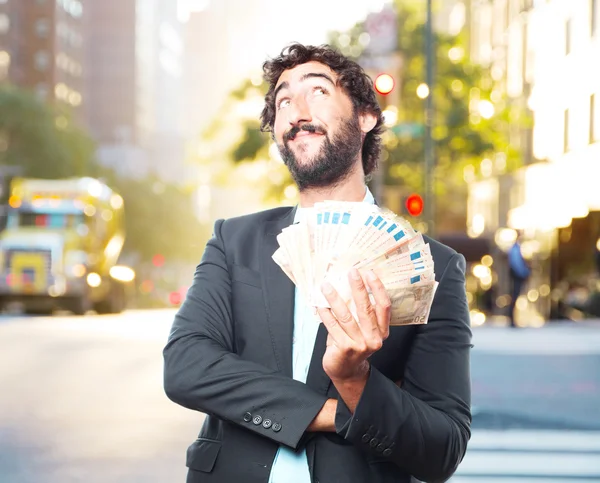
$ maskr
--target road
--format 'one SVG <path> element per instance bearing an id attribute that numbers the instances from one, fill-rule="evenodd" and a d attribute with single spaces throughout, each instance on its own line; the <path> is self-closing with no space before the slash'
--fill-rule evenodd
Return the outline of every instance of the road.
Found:
<path id="1" fill-rule="evenodd" d="M 472 400 L 473 412 L 472 436 L 467 454 L 451 483 L 551 483 L 600 482 L 600 321 L 578 325 L 557 323 L 541 329 L 482 328 L 474 330 L 471 371 L 473 394 Z"/>
<path id="2" fill-rule="evenodd" d="M 174 311 L 133 311 L 117 316 L 0 317 L 0 483 L 170 483 L 185 481 L 185 449 L 195 439 L 203 415 L 179 407 L 168 400 L 162 390 L 162 348 L 165 343 Z M 587 327 L 564 327 L 515 331 L 499 328 L 475 329 L 472 365 L 474 419 L 474 430 L 469 452 L 454 482 L 488 482 L 545 482 L 529 478 L 533 471 L 554 472 L 547 481 L 570 481 L 565 469 L 577 464 L 585 473 L 586 481 L 600 481 L 600 433 L 571 431 L 566 435 L 549 427 L 523 430 L 519 421 L 511 432 L 501 426 L 506 423 L 494 413 L 501 411 L 524 418 L 539 416 L 544 420 L 556 420 L 557 413 L 573 415 L 563 423 L 577 428 L 579 424 L 600 426 L 600 324 Z M 507 466 L 506 461 L 513 461 L 513 479 L 496 479 Z M 540 444 L 550 451 L 556 468 L 552 470 Z"/>
<path id="3" fill-rule="evenodd" d="M 179 407 L 168 400 L 162 390 L 162 348 L 166 340 L 173 315 L 172 311 L 140 311 L 118 316 L 16 318 L 0 319 L 0 482 L 5 483 L 118 483 L 185 482 L 185 452 L 188 445 L 195 439 L 202 420 L 202 415 Z"/>

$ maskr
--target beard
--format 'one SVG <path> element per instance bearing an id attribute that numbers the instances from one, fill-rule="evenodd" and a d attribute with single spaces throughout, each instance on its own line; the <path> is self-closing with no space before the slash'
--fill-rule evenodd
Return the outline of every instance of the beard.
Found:
<path id="1" fill-rule="evenodd" d="M 342 121 L 339 132 L 331 139 L 328 135 L 326 130 L 318 126 L 310 124 L 294 127 L 284 135 L 283 144 L 278 146 L 282 159 L 289 170 L 300 191 L 310 188 L 321 188 L 335 186 L 348 177 L 354 167 L 355 162 L 362 149 L 362 133 L 357 116 L 353 116 Z M 322 146 L 312 159 L 307 159 L 303 163 L 299 162 L 295 154 L 288 144 L 301 130 L 324 135 Z M 297 149 L 302 150 L 301 144 Z"/>

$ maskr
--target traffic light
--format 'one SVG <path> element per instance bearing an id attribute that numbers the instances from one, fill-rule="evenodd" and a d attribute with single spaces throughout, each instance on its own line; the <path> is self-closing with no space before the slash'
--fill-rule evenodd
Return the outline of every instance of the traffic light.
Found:
<path id="1" fill-rule="evenodd" d="M 165 261 L 165 257 L 161 254 L 157 254 L 153 256 L 152 261 L 153 265 L 158 268 L 162 267 L 164 265 Z"/>
<path id="2" fill-rule="evenodd" d="M 181 304 L 182 300 L 182 296 L 180 292 L 178 291 L 174 291 L 169 294 L 169 301 L 171 305 L 177 306 Z"/>
<path id="3" fill-rule="evenodd" d="M 391 93 L 395 86 L 395 81 L 393 77 L 389 74 L 385 73 L 380 73 L 375 79 L 374 83 L 374 87 L 377 92 L 381 95 L 385 96 Z"/>
<path id="4" fill-rule="evenodd" d="M 424 206 L 424 202 L 421 196 L 417 194 L 411 194 L 406 198 L 405 205 L 407 210 L 410 215 L 415 217 L 420 215 L 423 211 Z"/>

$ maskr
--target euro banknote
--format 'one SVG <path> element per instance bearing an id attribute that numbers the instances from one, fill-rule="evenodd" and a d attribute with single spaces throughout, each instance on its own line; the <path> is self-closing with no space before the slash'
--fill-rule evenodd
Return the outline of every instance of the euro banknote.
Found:
<path id="1" fill-rule="evenodd" d="M 429 245 L 407 220 L 386 209 L 367 203 L 324 201 L 303 209 L 301 221 L 283 229 L 277 237 L 279 247 L 273 255 L 273 259 L 293 282 L 308 305 L 316 307 L 330 307 L 320 289 L 323 282 L 331 283 L 347 305 L 354 311 L 355 307 L 348 274 L 352 268 L 356 268 L 364 279 L 369 271 L 373 272 L 383 283 L 392 305 L 391 325 L 423 324 L 427 322 L 437 286 L 434 263 Z M 368 283 L 364 283 L 373 299 Z"/>

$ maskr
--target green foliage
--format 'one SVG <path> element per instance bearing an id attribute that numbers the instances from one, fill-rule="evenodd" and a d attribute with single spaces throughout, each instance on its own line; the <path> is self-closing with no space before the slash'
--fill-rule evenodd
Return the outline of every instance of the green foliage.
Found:
<path id="1" fill-rule="evenodd" d="M 267 206 L 284 202 L 289 204 L 292 200 L 284 195 L 285 189 L 294 184 L 286 167 L 281 163 L 272 159 L 269 151 L 272 141 L 269 133 L 260 132 L 259 112 L 268 87 L 265 82 L 259 83 L 248 80 L 241 83 L 239 87 L 232 91 L 222 107 L 219 114 L 201 134 L 198 144 L 200 148 L 192 161 L 202 166 L 210 176 L 211 185 L 235 190 L 235 186 L 242 185 L 246 188 L 255 188 Z M 249 169 L 261 173 L 259 178 L 248 176 Z M 294 190 L 287 190 L 288 195 Z"/>
<path id="2" fill-rule="evenodd" d="M 94 160 L 94 145 L 90 138 L 74 124 L 67 113 L 58 106 L 44 104 L 29 92 L 12 86 L 1 86 L 0 91 L 0 165 L 20 166 L 23 170 L 22 176 L 49 179 L 58 179 L 76 176 L 90 176 L 100 178 L 124 197 L 126 225 L 126 244 L 123 251 L 137 253 L 143 262 L 150 260 L 154 254 L 161 253 L 169 260 L 199 260 L 207 237 L 206 228 L 201 225 L 193 213 L 192 194 L 177 186 L 164 184 L 151 177 L 142 180 L 122 179 L 109 169 L 99 166 Z"/>
<path id="3" fill-rule="evenodd" d="M 262 149 L 267 145 L 268 139 L 267 135 L 260 131 L 260 122 L 258 121 L 249 120 L 244 123 L 243 131 L 243 137 L 233 150 L 232 157 L 235 162 L 239 162 L 243 160 L 251 160 L 256 158 L 261 149 Z"/>
<path id="4" fill-rule="evenodd" d="M 41 178 L 58 178 L 70 176 L 81 176 L 87 174 L 92 167 L 94 148 L 93 141 L 71 121 L 68 113 L 57 106 L 45 105 L 30 92 L 8 85 L 0 86 L 0 165 L 20 166 L 23 170 L 23 175 Z"/>
<path id="5" fill-rule="evenodd" d="M 433 134 L 436 164 L 434 189 L 437 198 L 445 203 L 437 202 L 437 222 L 453 218 L 458 226 L 464 226 L 465 206 L 467 186 L 463 178 L 464 168 L 469 165 L 476 169 L 484 158 L 495 159 L 499 157 L 503 160 L 502 170 L 509 171 L 518 168 L 522 162 L 519 152 L 509 141 L 510 128 L 516 123 L 525 128 L 530 122 L 518 106 L 511 106 L 491 77 L 489 71 L 470 62 L 466 54 L 466 42 L 462 36 L 451 36 L 434 32 L 435 57 L 434 66 L 434 103 Z M 416 96 L 417 87 L 425 81 L 425 28 L 422 5 L 396 1 L 399 26 L 398 51 L 402 59 L 400 72 L 392 72 L 399 83 L 398 125 L 424 125 L 425 101 Z M 424 136 L 394 133 L 396 126 L 384 136 L 385 149 L 382 155 L 385 185 L 402 186 L 405 190 L 422 192 L 424 169 Z M 330 41 L 345 54 L 360 62 L 364 50 L 359 41 L 362 30 L 355 28 L 346 34 L 333 33 Z M 495 110 L 490 119 L 485 119 L 476 112 L 479 101 L 489 101 Z"/>
<path id="6" fill-rule="evenodd" d="M 241 83 L 237 88 L 230 92 L 230 98 L 238 101 L 242 101 L 247 98 L 249 91 L 256 90 L 257 86 L 254 85 L 250 79 L 247 79 Z M 264 88 L 263 94 L 267 92 Z M 262 87 L 264 84 L 258 87 Z"/>
<path id="7" fill-rule="evenodd" d="M 193 211 L 193 192 L 179 186 L 165 183 L 152 176 L 142 179 L 121 178 L 106 170 L 100 170 L 98 174 L 108 184 L 123 197 L 125 210 L 126 240 L 124 251 L 137 253 L 141 261 L 150 261 L 155 254 L 162 254 L 168 262 L 181 261 L 199 261 L 209 234 L 208 228 L 200 223 Z"/>
<path id="8" fill-rule="evenodd" d="M 510 136 L 516 127 L 527 127 L 530 122 L 521 108 L 510 104 L 488 70 L 472 63 L 466 54 L 467 48 L 463 36 L 452 36 L 434 32 L 435 55 L 433 96 L 435 106 L 433 135 L 436 165 L 434 176 L 434 190 L 437 200 L 437 226 L 463 229 L 465 223 L 467 184 L 464 179 L 465 168 L 476 175 L 482 160 L 488 157 L 502 173 L 520 167 L 522 161 L 518 148 L 510 143 Z M 397 1 L 398 27 L 397 52 L 401 59 L 401 70 L 392 73 L 397 78 L 398 100 L 398 123 L 384 135 L 384 147 L 381 160 L 384 183 L 388 186 L 401 188 L 401 192 L 424 192 L 424 138 L 423 134 L 425 102 L 416 95 L 417 87 L 425 81 L 425 24 L 423 2 L 412 0 Z M 236 133 L 228 137 L 228 149 L 219 151 L 224 154 L 228 162 L 243 163 L 268 159 L 269 136 L 260 132 L 258 120 L 239 119 L 232 123 L 227 119 L 228 106 L 219 117 L 220 123 L 212 126 L 206 138 L 223 139 L 223 132 Z M 329 42 L 344 54 L 360 62 L 364 61 L 366 39 L 362 21 L 346 32 L 332 32 Z M 283 200 L 282 191 L 292 183 L 285 168 L 279 165 L 271 173 L 264 189 L 269 198 Z M 264 95 L 267 87 L 264 83 L 258 87 L 247 81 L 231 94 L 230 101 L 243 102 L 256 95 L 256 88 Z M 493 105 L 493 114 L 487 119 L 479 114 L 480 100 L 489 108 Z M 233 168 L 227 166 L 223 172 L 230 173 Z M 214 164 L 214 157 L 208 161 Z"/>

